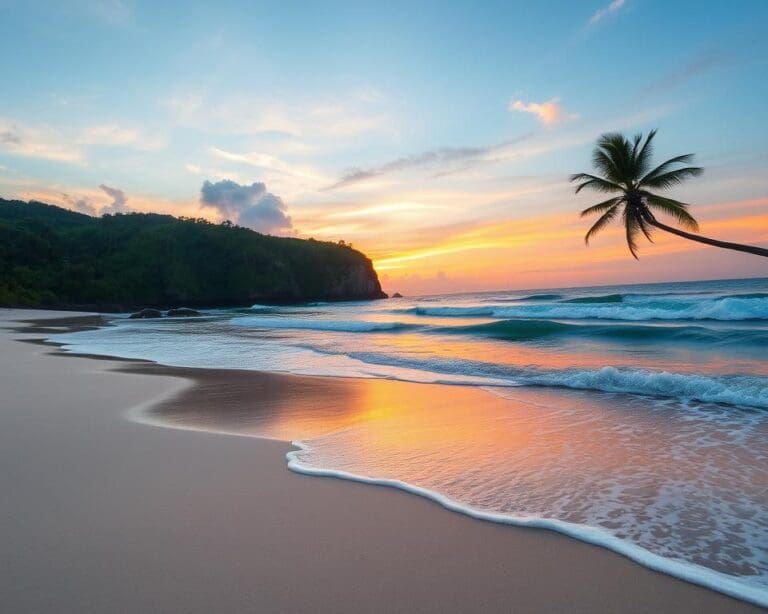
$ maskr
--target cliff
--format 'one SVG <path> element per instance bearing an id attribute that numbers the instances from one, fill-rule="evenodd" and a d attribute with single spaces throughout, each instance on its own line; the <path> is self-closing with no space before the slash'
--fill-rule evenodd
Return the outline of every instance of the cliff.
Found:
<path id="1" fill-rule="evenodd" d="M 359 300 L 385 298 L 371 261 L 361 253 L 344 244 L 263 235 L 242 227 L 154 214 L 126 214 L 96 218 L 42 203 L 0 200 L 0 305 L 95 309 L 107 311 L 125 311 L 142 306 L 238 306 L 261 302 L 298 302 L 312 300 Z"/>

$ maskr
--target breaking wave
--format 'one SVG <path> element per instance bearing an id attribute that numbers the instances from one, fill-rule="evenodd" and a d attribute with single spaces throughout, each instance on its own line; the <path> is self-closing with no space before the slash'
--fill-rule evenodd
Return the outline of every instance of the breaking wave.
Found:
<path id="1" fill-rule="evenodd" d="M 618 303 L 624 302 L 624 295 L 620 294 L 610 294 L 612 295 L 581 297 L 561 301 L 565 303 L 587 304 Z"/>
<path id="2" fill-rule="evenodd" d="M 735 297 L 721 297 L 723 298 L 696 300 L 667 300 L 659 299 L 633 302 L 585 303 L 552 303 L 541 305 L 517 305 L 419 306 L 411 308 L 408 312 L 423 316 L 515 318 L 558 319 L 601 319 L 634 321 L 655 320 L 716 320 L 727 321 L 764 320 L 768 319 L 768 297 L 739 298 Z"/>
<path id="3" fill-rule="evenodd" d="M 761 409 L 768 409 L 768 378 L 754 375 L 706 375 L 660 371 L 639 368 L 606 366 L 598 369 L 586 369 L 574 368 L 555 370 L 516 367 L 509 365 L 462 359 L 430 358 L 418 359 L 375 352 L 352 352 L 349 357 L 366 363 L 391 366 L 434 373 L 434 382 L 441 382 L 440 375 L 464 377 L 476 385 L 544 386 L 672 398 L 684 401 L 694 401 L 723 404 Z"/>
<path id="4" fill-rule="evenodd" d="M 642 342 L 668 341 L 718 344 L 723 345 L 743 344 L 752 345 L 768 345 L 768 330 L 742 329 L 717 329 L 691 325 L 681 325 L 605 324 L 592 324 L 572 323 L 550 320 L 526 319 L 512 319 L 495 321 L 482 324 L 434 328 L 436 332 L 447 334 L 479 335 L 502 340 L 515 341 L 527 341 L 568 336 L 622 341 L 627 340 Z"/>

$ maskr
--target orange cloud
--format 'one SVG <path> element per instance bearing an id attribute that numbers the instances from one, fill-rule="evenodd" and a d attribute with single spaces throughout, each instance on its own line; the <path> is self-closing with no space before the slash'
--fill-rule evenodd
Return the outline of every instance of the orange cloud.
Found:
<path id="1" fill-rule="evenodd" d="M 551 100 L 541 103 L 532 102 L 526 103 L 518 99 L 510 101 L 509 110 L 528 113 L 535 115 L 545 126 L 550 127 L 565 120 L 576 118 L 575 114 L 566 114 L 563 110 L 558 98 L 552 98 Z"/>
<path id="2" fill-rule="evenodd" d="M 78 202 L 89 202 L 93 209 L 93 213 L 99 213 L 113 203 L 114 198 L 105 193 L 102 189 L 94 188 L 75 188 L 65 187 L 60 190 L 32 187 L 16 191 L 15 197 L 24 200 L 33 200 L 57 205 L 65 208 L 83 211 L 74 205 Z M 206 217 L 214 221 L 220 221 L 215 215 L 202 215 L 200 204 L 195 201 L 176 201 L 145 196 L 131 193 L 128 197 L 128 208 L 132 211 L 147 213 L 169 213 L 177 216 Z"/>

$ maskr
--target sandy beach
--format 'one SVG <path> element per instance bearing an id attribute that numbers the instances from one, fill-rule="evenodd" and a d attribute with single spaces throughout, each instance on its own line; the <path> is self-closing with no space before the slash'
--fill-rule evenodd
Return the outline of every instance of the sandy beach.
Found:
<path id="1" fill-rule="evenodd" d="M 757 612 L 759 608 L 649 570 L 611 552 L 548 531 L 501 526 L 468 518 L 406 492 L 330 478 L 306 477 L 287 470 L 285 456 L 292 446 L 281 438 L 279 420 L 272 425 L 273 440 L 188 430 L 247 431 L 243 421 L 258 419 L 258 405 L 283 408 L 293 416 L 305 415 L 311 427 L 313 412 L 353 405 L 375 385 L 380 397 L 418 402 L 419 395 L 450 398 L 452 403 L 479 403 L 490 396 L 481 391 L 383 381 L 341 380 L 210 370 L 176 369 L 145 363 L 68 356 L 49 345 L 29 342 L 44 336 L 45 327 L 22 329 L 21 320 L 72 317 L 71 313 L 0 310 L 0 487 L 3 491 L 0 590 L 6 612 L 465 612 Z M 144 424 L 128 418 L 140 413 L 147 416 Z"/>

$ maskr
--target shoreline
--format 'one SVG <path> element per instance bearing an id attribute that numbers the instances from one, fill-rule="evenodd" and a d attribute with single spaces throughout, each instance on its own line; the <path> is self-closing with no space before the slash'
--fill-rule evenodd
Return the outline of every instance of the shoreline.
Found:
<path id="1" fill-rule="evenodd" d="M 288 597 L 307 599 L 294 607 L 312 607 L 320 595 L 335 599 L 327 611 L 371 610 L 371 592 L 388 586 L 393 592 L 375 603 L 385 611 L 464 611 L 472 604 L 483 604 L 485 609 L 504 611 L 514 606 L 526 611 L 626 611 L 757 611 L 745 602 L 646 569 L 613 552 L 544 529 L 525 529 L 480 521 L 443 509 L 424 497 L 410 497 L 406 493 L 338 479 L 314 478 L 308 482 L 302 476 L 286 471 L 284 455 L 292 452 L 286 440 L 258 439 L 246 434 L 252 441 L 237 444 L 214 438 L 204 446 L 220 453 L 229 448 L 249 446 L 239 454 L 258 455 L 269 470 L 260 467 L 257 477 L 243 487 L 275 482 L 271 504 L 283 512 L 297 514 L 296 505 L 310 506 L 318 513 L 288 526 L 278 523 L 282 538 L 294 544 L 328 537 L 317 533 L 314 523 L 327 524 L 335 540 L 324 541 L 325 550 L 317 556 L 312 571 L 330 563 L 356 577 L 359 586 L 350 586 L 336 572 L 308 593 L 298 582 L 288 593 L 271 595 L 278 612 Z M 209 388 L 208 404 L 217 384 L 221 387 L 224 376 L 211 370 L 204 378 L 196 369 L 171 368 L 149 363 L 99 357 L 98 367 L 88 368 L 92 380 L 93 372 L 148 380 L 176 381 L 168 397 L 147 399 L 143 407 L 173 404 L 196 388 Z M 309 384 L 304 394 L 288 395 L 287 403 L 310 403 L 317 387 L 328 386 L 328 395 L 352 394 L 353 387 L 369 387 L 368 381 L 320 383 L 329 378 L 310 378 L 241 372 L 237 378 L 257 382 L 265 389 L 273 385 L 275 394 L 287 394 L 284 377 Z M 272 553 L 284 563 L 286 573 L 302 562 L 302 547 L 292 550 L 279 541 L 271 543 Z M 45 346 L 13 343 L 14 347 L 27 346 L 41 365 L 63 355 L 78 365 L 91 359 L 60 351 L 50 358 Z M 380 567 L 359 570 L 349 564 L 350 559 L 367 560 L 370 552 L 384 550 L 390 558 L 377 561 Z M 393 514 L 400 521 L 382 542 L 382 527 L 370 521 L 372 516 L 387 524 Z M 254 402 L 240 390 L 234 390 L 228 403 Z M 436 559 L 458 551 L 460 555 L 436 566 L 445 573 L 435 578 Z M 425 536 L 415 531 L 411 517 L 417 518 L 418 530 L 429 538 L 418 550 L 412 544 Z M 403 576 L 397 566 L 404 559 L 411 562 L 411 575 Z M 346 590 L 355 594 L 358 601 L 337 601 Z M 178 433 L 179 428 L 165 423 L 157 432 Z M 7 335 L 3 338 L 34 335 L 29 328 Z M 356 538 L 352 545 L 343 543 L 351 526 Z M 411 585 L 427 576 L 433 580 L 429 587 Z M 328 511 L 328 506 L 345 515 L 345 524 Z M 455 581 L 472 594 L 455 595 Z M 336 503 L 338 499 L 359 513 L 351 514 Z M 135 425 L 122 419 L 121 413 L 111 411 L 111 419 Z M 292 491 L 288 501 L 279 502 L 283 489 Z M 408 602 L 396 592 L 406 583 Z M 193 439 L 207 438 L 210 430 L 201 435 L 185 434 Z M 262 568 L 270 562 L 251 560 L 252 565 Z M 469 549 L 477 558 L 460 558 Z M 236 464 L 228 466 L 235 474 L 243 468 Z M 270 538 L 261 527 L 257 531 L 262 538 Z M 177 478 L 195 479 L 181 471 Z M 245 496 L 236 488 L 236 499 Z M 206 498 L 206 488 L 197 495 Z"/>

